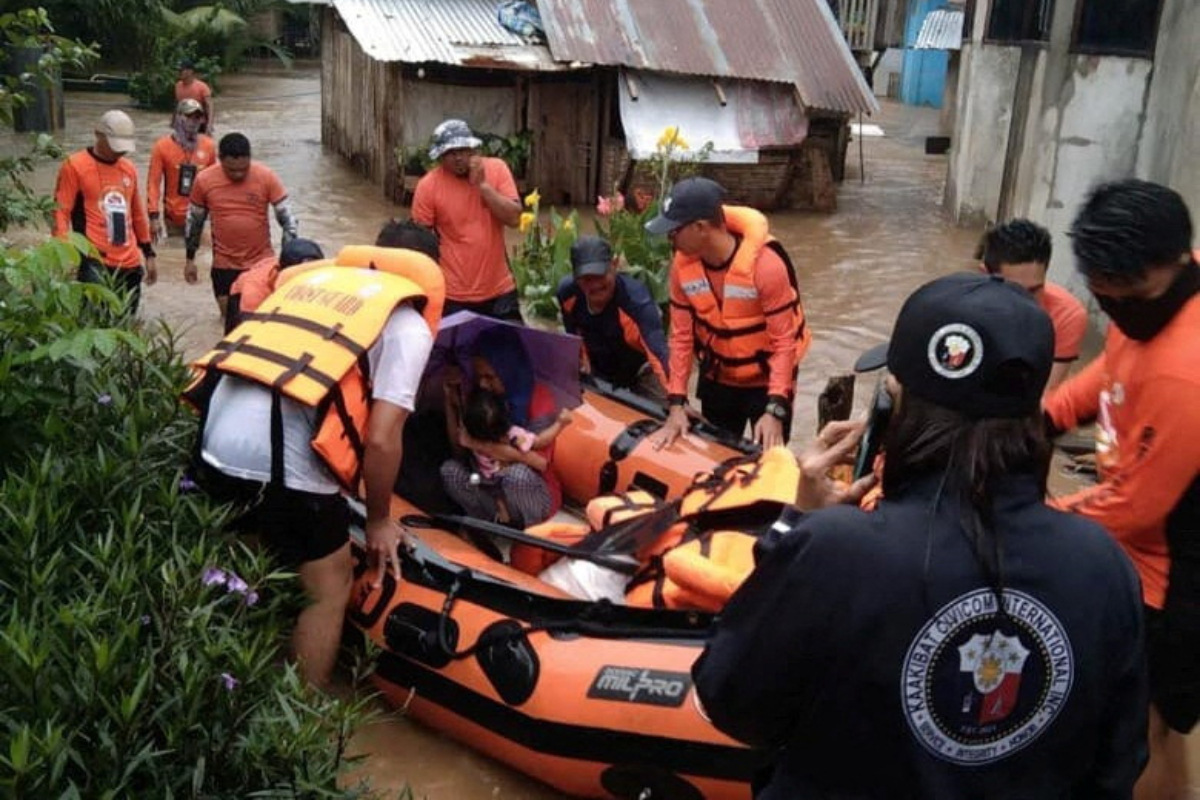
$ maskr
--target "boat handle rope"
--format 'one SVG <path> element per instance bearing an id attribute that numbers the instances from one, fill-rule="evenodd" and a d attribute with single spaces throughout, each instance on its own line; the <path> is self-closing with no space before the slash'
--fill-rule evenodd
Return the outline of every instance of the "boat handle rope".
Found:
<path id="1" fill-rule="evenodd" d="M 482 633 L 475 643 L 461 650 L 456 650 L 450 642 L 448 624 L 452 618 L 452 610 L 464 583 L 472 580 L 469 569 L 463 569 L 456 574 L 446 594 L 438 620 L 436 632 L 436 643 L 445 655 L 454 660 L 461 660 L 474 656 L 479 650 L 521 638 L 535 632 L 579 632 L 605 638 L 654 639 L 708 638 L 707 626 L 699 628 L 698 618 L 691 620 L 698 627 L 693 631 L 677 628 L 647 628 L 592 625 L 593 621 L 587 618 L 592 615 L 586 612 L 571 620 L 518 623 L 518 627 Z M 594 605 L 607 613 L 614 605 L 606 601 L 597 601 Z"/>

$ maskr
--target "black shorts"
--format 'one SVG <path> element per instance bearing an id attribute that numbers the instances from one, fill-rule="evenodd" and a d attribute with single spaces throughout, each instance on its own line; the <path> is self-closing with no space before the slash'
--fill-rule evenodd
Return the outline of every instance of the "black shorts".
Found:
<path id="1" fill-rule="evenodd" d="M 279 564 L 285 567 L 295 567 L 306 562 L 316 561 L 337 551 L 349 541 L 350 508 L 341 493 L 317 494 L 281 487 L 273 487 L 259 482 L 228 476 L 202 461 L 195 477 L 200 486 L 214 499 L 241 507 L 242 511 L 230 526 L 240 533 L 257 533 Z"/>
<path id="2" fill-rule="evenodd" d="M 214 296 L 219 298 L 228 296 L 234 282 L 242 275 L 245 270 L 230 268 L 221 268 L 213 267 L 211 270 L 211 279 Z"/>
<path id="3" fill-rule="evenodd" d="M 445 302 L 442 316 L 448 316 L 456 311 L 467 310 L 480 315 L 523 324 L 523 318 L 520 311 L 519 296 L 516 289 L 486 301 L 474 302 L 459 301 L 448 298 Z"/>
<path id="4" fill-rule="evenodd" d="M 1165 612 L 1145 606 L 1147 656 L 1151 701 L 1171 729 L 1185 734 L 1190 732 L 1200 718 L 1200 637 L 1192 624 L 1186 624 L 1182 614 Z"/>

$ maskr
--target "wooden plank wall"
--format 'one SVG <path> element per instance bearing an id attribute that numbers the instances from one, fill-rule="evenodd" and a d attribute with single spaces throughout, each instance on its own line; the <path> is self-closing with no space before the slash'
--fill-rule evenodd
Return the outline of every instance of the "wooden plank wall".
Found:
<path id="1" fill-rule="evenodd" d="M 330 7 L 324 11 L 322 53 L 322 144 L 348 159 L 351 165 L 382 188 L 387 196 L 393 196 L 400 177 L 397 160 L 394 151 L 397 142 L 402 141 L 402 81 L 399 65 L 377 61 L 368 57 L 338 18 L 334 9 Z"/>

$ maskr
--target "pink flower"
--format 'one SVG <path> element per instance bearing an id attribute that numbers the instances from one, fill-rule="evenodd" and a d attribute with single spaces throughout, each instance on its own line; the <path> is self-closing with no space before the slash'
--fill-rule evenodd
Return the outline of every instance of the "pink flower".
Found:
<path id="1" fill-rule="evenodd" d="M 600 196 L 597 203 L 596 208 L 597 214 L 603 217 L 607 217 L 613 212 L 612 203 L 608 197 Z"/>
<path id="2" fill-rule="evenodd" d="M 625 197 L 622 193 L 618 192 L 612 198 L 611 206 L 614 212 L 623 211 L 625 208 Z"/>

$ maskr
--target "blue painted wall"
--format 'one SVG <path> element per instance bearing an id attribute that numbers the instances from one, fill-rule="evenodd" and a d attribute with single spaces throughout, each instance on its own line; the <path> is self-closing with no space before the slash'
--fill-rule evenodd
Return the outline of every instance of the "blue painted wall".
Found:
<path id="1" fill-rule="evenodd" d="M 917 50 L 911 49 L 915 44 L 925 18 L 929 12 L 944 5 L 944 0 L 916 0 L 910 4 L 910 14 L 906 24 L 904 57 L 901 72 L 900 99 L 905 104 L 924 105 L 941 108 L 948 66 L 948 52 L 939 50 Z"/>

